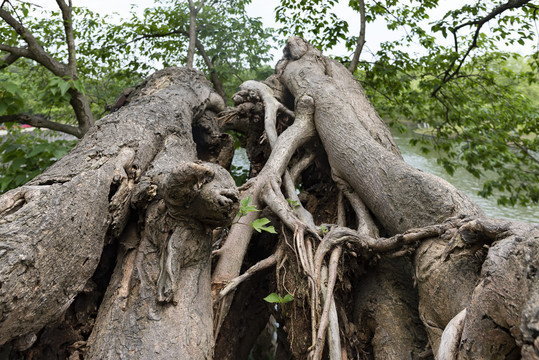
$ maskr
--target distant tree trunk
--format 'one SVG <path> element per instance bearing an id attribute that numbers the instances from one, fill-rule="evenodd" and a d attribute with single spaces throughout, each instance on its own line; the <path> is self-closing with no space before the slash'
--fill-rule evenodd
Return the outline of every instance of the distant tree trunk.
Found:
<path id="1" fill-rule="evenodd" d="M 227 172 L 233 147 L 230 137 L 217 131 L 216 114 L 224 105 L 202 74 L 188 69 L 173 68 L 157 72 L 131 94 L 125 107 L 101 120 L 70 153 L 30 183 L 0 196 L 0 352 L 12 358 L 167 359 L 247 359 L 250 352 L 278 359 L 502 359 L 511 358 L 536 359 L 539 353 L 537 324 L 539 309 L 539 226 L 485 217 L 480 208 L 450 183 L 406 165 L 388 129 L 348 70 L 298 37 L 290 38 L 275 73 L 263 83 L 247 81 L 233 98 L 237 108 L 222 112 L 218 119 L 223 128 L 244 133 L 239 137 L 248 152 L 251 179 L 237 190 Z M 253 226 L 260 217 L 266 217 L 278 234 L 255 232 Z M 262 299 L 271 292 L 295 297 L 292 302 L 269 304 Z M 243 208 L 259 209 L 234 220 L 229 229 L 223 229 L 237 213 L 239 198 Z"/>
<path id="2" fill-rule="evenodd" d="M 366 15 L 365 4 L 364 0 L 359 0 L 360 16 L 360 31 L 352 59 L 349 66 L 349 71 L 353 74 L 355 71 L 359 62 L 359 59 L 362 52 L 363 47 L 366 41 L 365 39 L 366 27 Z"/>
<path id="3" fill-rule="evenodd" d="M 199 2 L 196 6 L 193 0 L 188 0 L 189 4 L 190 15 L 189 32 L 189 42 L 187 56 L 186 64 L 187 68 L 193 68 L 194 62 L 194 53 L 196 46 L 197 39 L 196 30 L 196 18 L 198 13 L 204 4 L 204 0 L 199 0 Z"/>

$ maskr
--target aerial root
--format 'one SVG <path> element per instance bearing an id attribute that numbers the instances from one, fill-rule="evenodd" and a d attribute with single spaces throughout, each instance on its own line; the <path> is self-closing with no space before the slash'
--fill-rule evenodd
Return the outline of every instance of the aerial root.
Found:
<path id="1" fill-rule="evenodd" d="M 379 236 L 379 231 L 367 207 L 361 199 L 360 197 L 347 182 L 332 170 L 331 176 L 341 193 L 347 198 L 355 213 L 358 226 L 357 230 L 361 234 L 367 235 L 375 238 Z M 344 225 L 344 223 L 339 223 L 339 225 Z"/>
<path id="2" fill-rule="evenodd" d="M 340 257 L 342 253 L 342 247 L 339 246 L 334 249 L 330 257 L 329 266 L 328 283 L 324 298 L 324 306 L 319 325 L 314 350 L 312 357 L 313 360 L 317 360 L 321 359 L 326 337 L 326 331 L 330 322 L 330 312 L 332 305 L 335 306 L 333 293 L 337 276 L 337 269 Z M 338 352 L 335 348 L 329 351 L 339 355 L 339 358 L 330 357 L 331 360 L 340 358 L 340 345 L 333 343 L 332 346 L 339 346 Z M 331 320 L 335 323 L 338 329 L 338 318 L 332 315 Z"/>
<path id="3" fill-rule="evenodd" d="M 456 315 L 446 326 L 442 334 L 436 358 L 439 360 L 451 360 L 456 359 L 458 354 L 461 337 L 465 322 L 466 314 L 466 309 L 464 309 Z"/>
<path id="4" fill-rule="evenodd" d="M 266 258 L 258 262 L 242 274 L 231 281 L 220 291 L 218 298 L 220 300 L 234 290 L 243 282 L 247 280 L 251 277 L 256 273 L 260 271 L 275 265 L 278 259 L 280 259 L 283 253 L 282 249 L 279 247 L 273 254 Z"/>

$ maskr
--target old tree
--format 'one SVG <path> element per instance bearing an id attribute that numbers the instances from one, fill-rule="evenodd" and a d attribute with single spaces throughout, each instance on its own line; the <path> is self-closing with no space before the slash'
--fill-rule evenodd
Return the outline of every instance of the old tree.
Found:
<path id="1" fill-rule="evenodd" d="M 349 70 L 297 36 L 289 38 L 274 74 L 262 82 L 246 81 L 233 99 L 236 107 L 228 109 L 202 73 L 192 69 L 172 67 L 155 73 L 128 95 L 124 106 L 92 125 L 73 150 L 33 180 L 0 196 L 0 354 L 5 358 L 246 359 L 269 328 L 274 358 L 385 359 L 472 359 L 539 358 L 539 226 L 489 218 L 469 198 L 446 181 L 406 165 L 388 129 Z M 224 130 L 239 132 L 250 162 L 250 180 L 238 189 L 228 172 L 234 151 L 233 140 Z M 276 305 L 261 300 L 273 292 Z M 39 51 L 37 41 L 28 51 Z"/>

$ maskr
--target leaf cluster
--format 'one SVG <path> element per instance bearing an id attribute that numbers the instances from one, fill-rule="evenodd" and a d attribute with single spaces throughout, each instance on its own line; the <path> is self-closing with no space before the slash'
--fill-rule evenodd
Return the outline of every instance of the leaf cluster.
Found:
<path id="1" fill-rule="evenodd" d="M 76 144 L 76 140 L 69 140 L 55 139 L 51 132 L 35 129 L 29 132 L 24 132 L 19 128 L 10 126 L 8 133 L 0 145 L 0 193 L 22 185 L 38 175 L 55 162 L 62 157 Z"/>
<path id="2" fill-rule="evenodd" d="M 264 298 L 265 301 L 269 303 L 282 304 L 290 302 L 294 300 L 294 298 L 291 294 L 287 294 L 283 297 L 276 293 L 272 293 L 270 294 Z"/>
<path id="3" fill-rule="evenodd" d="M 238 218 L 237 222 L 244 216 L 251 212 L 256 212 L 260 211 L 252 204 L 250 195 L 240 201 L 240 208 L 236 218 Z M 273 226 L 268 226 L 270 220 L 266 218 L 260 218 L 251 222 L 250 225 L 253 229 L 260 233 L 263 231 L 270 233 L 277 234 Z"/>

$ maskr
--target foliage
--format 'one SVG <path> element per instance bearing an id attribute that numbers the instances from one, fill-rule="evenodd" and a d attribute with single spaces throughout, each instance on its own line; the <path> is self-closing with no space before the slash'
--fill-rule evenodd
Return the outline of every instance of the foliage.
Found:
<path id="1" fill-rule="evenodd" d="M 296 209 L 300 205 L 298 201 L 289 199 L 286 199 L 286 200 L 291 207 L 292 209 Z"/>
<path id="2" fill-rule="evenodd" d="M 240 207 L 239 211 L 237 215 L 237 219 L 236 223 L 244 216 L 251 212 L 256 212 L 260 211 L 252 204 L 251 200 L 251 196 L 248 196 L 240 201 Z M 267 226 L 270 222 L 270 220 L 266 218 L 260 218 L 251 222 L 250 224 L 253 228 L 255 230 L 259 233 L 263 231 L 271 233 L 276 234 L 276 232 L 273 226 Z"/>
<path id="3" fill-rule="evenodd" d="M 257 219 L 250 223 L 251 225 L 254 229 L 255 230 L 260 233 L 260 232 L 265 231 L 271 233 L 276 234 L 276 232 L 273 226 L 265 226 L 270 223 L 270 220 L 266 218 L 259 218 L 261 219 Z"/>
<path id="4" fill-rule="evenodd" d="M 76 140 L 64 140 L 58 139 L 54 140 L 55 135 L 47 131 L 42 131 L 38 129 L 33 129 L 33 131 L 24 132 L 19 128 L 12 127 L 8 132 L 5 139 L 0 145 L 0 193 L 22 185 L 36 176 L 63 156 L 76 144 Z"/>
<path id="5" fill-rule="evenodd" d="M 271 59 L 269 52 L 270 48 L 269 41 L 272 37 L 270 29 L 264 29 L 260 19 L 247 16 L 245 7 L 252 1 L 248 0 L 206 2 L 197 16 L 197 37 L 208 59 L 204 59 L 199 49 L 196 64 L 198 69 L 205 69 L 207 74 L 215 73 L 222 83 L 231 82 L 238 83 L 232 79 L 250 69 L 258 69 Z M 128 21 L 114 27 L 113 31 L 124 41 L 116 43 L 118 47 L 130 50 L 136 46 L 138 56 L 132 60 L 129 66 L 146 71 L 157 66 L 177 66 L 185 64 L 188 44 L 189 10 L 187 1 L 172 1 L 160 0 L 157 7 L 146 8 L 141 18 L 134 13 Z M 236 91 L 234 87 L 226 92 L 229 97 Z"/>
<path id="6" fill-rule="evenodd" d="M 240 208 L 238 213 L 238 217 L 242 218 L 241 217 L 246 215 L 250 212 L 256 212 L 261 211 L 256 208 L 256 206 L 252 205 L 250 196 L 248 196 L 248 197 L 241 200 L 240 204 Z"/>
<path id="7" fill-rule="evenodd" d="M 249 168 L 239 165 L 241 166 L 237 166 L 233 164 L 232 163 L 230 170 L 230 172 L 236 184 L 236 186 L 240 186 L 242 185 L 247 181 L 249 172 Z"/>
<path id="8" fill-rule="evenodd" d="M 480 195 L 485 196 L 497 195 L 499 203 L 528 205 L 539 202 L 539 167 L 537 131 L 539 103 L 537 99 L 538 62 L 539 52 L 523 58 L 505 51 L 506 46 L 531 44 L 530 49 L 536 48 L 535 17 L 538 8 L 534 5 L 496 0 L 467 5 L 448 11 L 441 19 L 430 19 L 433 10 L 442 5 L 439 0 L 401 2 L 394 0 L 366 2 L 367 33 L 370 23 L 383 18 L 389 31 L 399 31 L 403 36 L 396 40 L 382 43 L 372 62 L 362 61 L 355 73 L 361 82 L 375 107 L 386 120 L 400 128 L 403 120 L 428 125 L 433 130 L 431 138 L 413 140 L 425 151 L 432 149 L 437 151 L 440 162 L 449 173 L 461 166 L 478 178 L 488 173 L 491 180 L 486 180 Z M 337 0 L 319 0 L 309 1 L 282 0 L 276 12 L 276 20 L 287 25 L 280 30 L 284 34 L 296 33 L 304 35 L 324 50 L 331 49 L 341 38 L 351 52 L 358 37 L 348 33 L 348 24 L 334 14 Z M 353 0 L 348 3 L 352 10 L 359 12 L 359 1 Z M 411 44 L 420 46 L 422 50 L 415 54 L 409 49 Z M 348 63 L 349 58 L 339 58 L 341 62 Z"/>
<path id="9" fill-rule="evenodd" d="M 0 71 L 2 83 L 9 82 L 18 88 L 18 96 L 22 102 L 16 111 L 7 112 L 0 107 L 0 115 L 13 114 L 18 112 L 42 114 L 55 121 L 65 123 L 75 123 L 75 117 L 69 103 L 70 97 L 68 90 L 72 88 L 84 93 L 89 99 L 91 109 L 94 114 L 103 116 L 106 105 L 111 105 L 124 89 L 139 82 L 148 73 L 140 73 L 133 69 L 128 68 L 128 58 L 122 54 L 106 51 L 106 44 L 117 42 L 112 31 L 110 31 L 112 18 L 103 16 L 84 8 L 73 8 L 73 19 L 74 35 L 77 46 L 77 79 L 58 77 L 32 60 L 20 59 L 13 64 Z M 22 3 L 13 10 L 16 15 L 23 14 L 22 23 L 38 39 L 43 47 L 53 58 L 61 60 L 67 58 L 67 48 L 63 34 L 63 25 L 61 16 L 58 11 L 37 10 L 27 3 Z M 0 37 L 3 43 L 12 46 L 25 46 L 13 30 L 6 24 L 0 21 Z"/>
<path id="10" fill-rule="evenodd" d="M 276 293 L 272 293 L 263 299 L 267 302 L 278 304 L 282 304 L 293 301 L 295 299 L 294 298 L 291 294 L 287 294 L 283 297 Z"/>
<path id="11" fill-rule="evenodd" d="M 14 114 L 20 112 L 23 107 L 24 103 L 24 96 L 20 90 L 19 86 L 13 81 L 9 79 L 5 79 L 0 75 L 0 115 L 4 114 L 9 115 Z"/>

